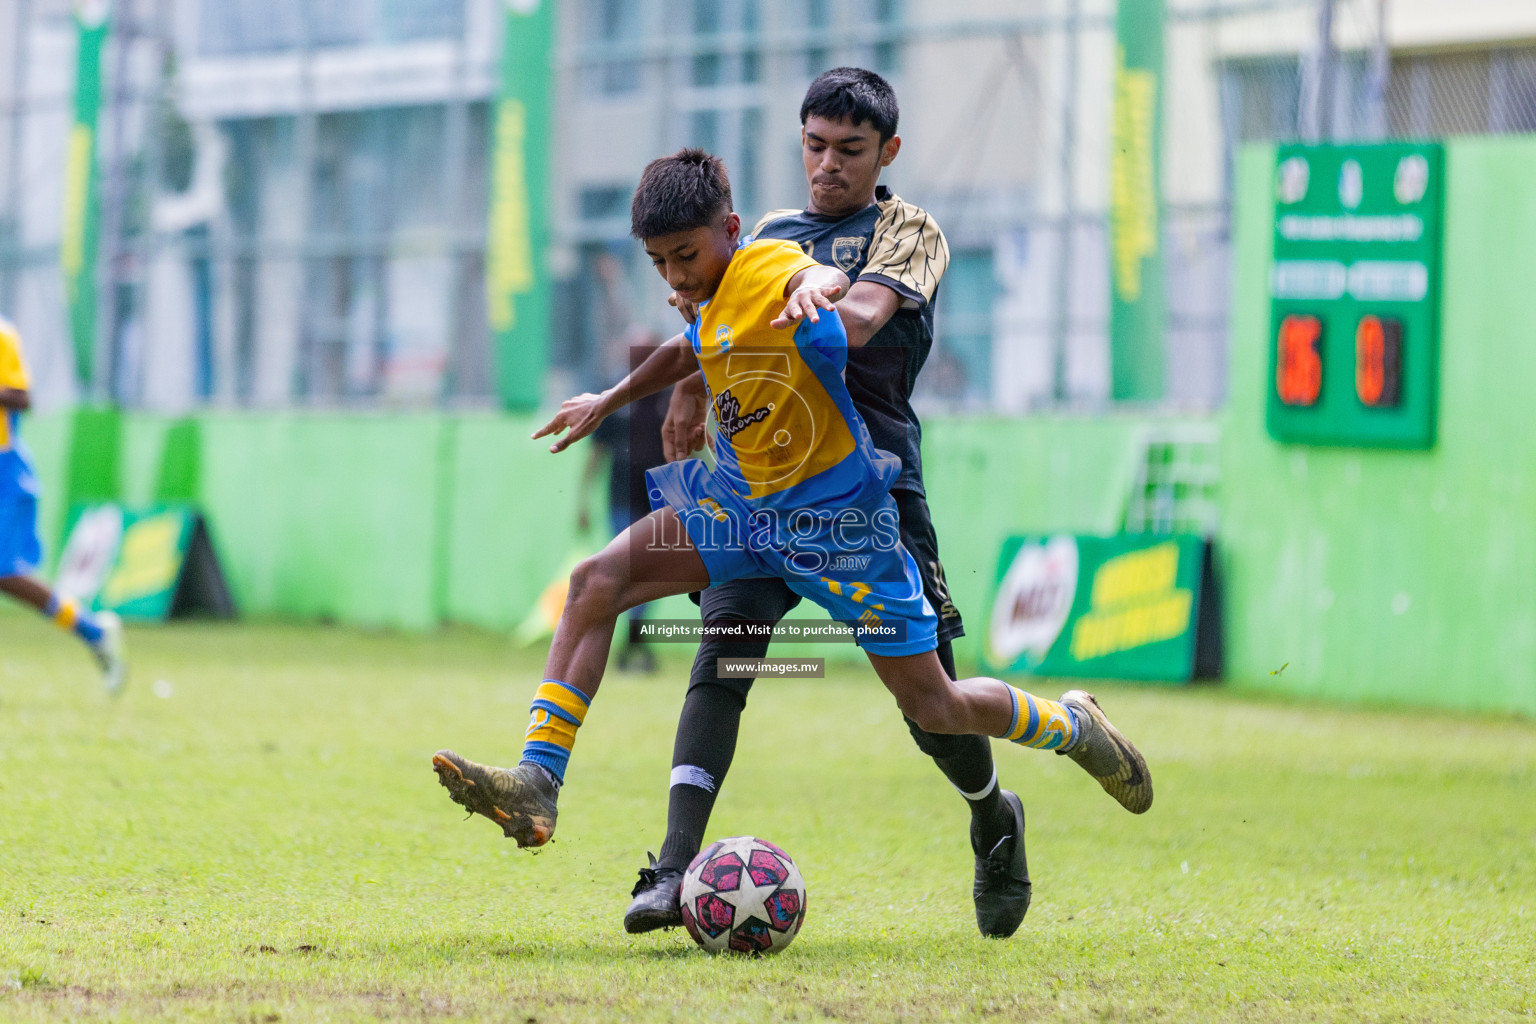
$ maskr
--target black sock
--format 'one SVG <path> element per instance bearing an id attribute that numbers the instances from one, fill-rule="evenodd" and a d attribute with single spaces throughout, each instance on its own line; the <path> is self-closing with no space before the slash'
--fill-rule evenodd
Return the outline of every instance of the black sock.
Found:
<path id="1" fill-rule="evenodd" d="M 707 640 L 699 645 L 675 740 L 666 834 L 657 866 L 684 870 L 701 848 L 712 809 L 734 756 L 741 715 L 754 679 L 721 679 L 717 672 L 719 658 L 752 659 L 765 657 L 769 645 L 766 640 L 730 641 Z M 745 579 L 709 587 L 700 594 L 701 616 L 706 623 L 730 620 L 776 623 L 801 600 L 781 579 Z"/>
<path id="2" fill-rule="evenodd" d="M 966 799 L 971 811 L 971 836 L 973 847 L 984 854 L 1011 829 L 1012 819 L 1001 799 L 989 737 L 973 735 L 940 735 L 926 732 L 907 718 L 908 727 L 919 749 L 931 756 L 946 777 Z M 939 644 L 936 652 L 946 672 L 952 680 L 958 678 L 951 643 L 946 641 Z"/>
<path id="3" fill-rule="evenodd" d="M 716 798 L 733 758 L 746 695 L 732 687 L 706 682 L 688 688 L 675 742 L 667 821 L 667 834 L 658 859 L 659 868 L 685 869 L 700 849 Z M 708 657 L 712 674 L 714 660 L 723 653 L 712 648 L 739 648 L 743 644 L 701 644 L 700 658 Z M 757 653 L 743 655 L 733 650 L 724 653 L 726 657 L 762 657 L 766 644 Z"/>

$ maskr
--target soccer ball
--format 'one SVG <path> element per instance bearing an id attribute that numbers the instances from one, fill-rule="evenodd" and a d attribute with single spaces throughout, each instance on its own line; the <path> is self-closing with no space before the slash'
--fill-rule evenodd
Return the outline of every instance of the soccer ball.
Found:
<path id="1" fill-rule="evenodd" d="M 714 842 L 693 859 L 684 876 L 680 891 L 682 919 L 690 935 L 705 951 L 767 954 L 779 952 L 788 946 L 801 928 L 806 910 L 806 890 L 799 869 L 785 852 L 768 841 L 752 837 L 735 837 Z"/>

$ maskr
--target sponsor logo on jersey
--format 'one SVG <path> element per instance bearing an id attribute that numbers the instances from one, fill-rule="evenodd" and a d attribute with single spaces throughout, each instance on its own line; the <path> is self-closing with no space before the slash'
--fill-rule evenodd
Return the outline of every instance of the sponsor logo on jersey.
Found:
<path id="1" fill-rule="evenodd" d="M 765 419 L 774 408 L 773 403 L 745 414 L 741 413 L 740 401 L 728 388 L 721 391 L 716 401 L 716 415 L 719 432 L 729 441 L 742 430 Z"/>
<path id="2" fill-rule="evenodd" d="M 846 272 L 852 270 L 860 261 L 866 240 L 864 236 L 847 236 L 836 238 L 833 243 L 832 250 L 833 261 L 840 269 Z"/>

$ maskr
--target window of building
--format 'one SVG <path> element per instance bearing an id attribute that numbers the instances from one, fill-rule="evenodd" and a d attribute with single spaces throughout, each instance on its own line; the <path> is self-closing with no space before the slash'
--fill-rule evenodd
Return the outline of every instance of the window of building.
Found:
<path id="1" fill-rule="evenodd" d="M 239 401 L 341 403 L 378 400 L 421 405 L 445 398 L 488 395 L 492 382 L 483 311 L 483 249 L 475 240 L 486 201 L 483 169 L 488 136 L 486 103 L 475 103 L 465 113 L 462 160 L 444 161 L 453 111 L 441 104 L 317 114 L 309 146 L 297 117 L 231 121 L 224 128 L 231 147 L 227 178 L 231 263 L 212 268 L 217 291 L 212 300 L 231 303 L 230 316 L 211 319 L 231 326 L 214 374 L 226 382 L 210 389 Z M 465 169 L 462 178 L 450 183 L 445 176 L 454 165 Z M 293 199 L 308 192 L 308 207 L 298 208 Z"/>
<path id="2" fill-rule="evenodd" d="M 1231 135 L 1237 141 L 1262 141 L 1293 138 L 1297 132 L 1297 116 L 1300 94 L 1300 75 L 1297 58 L 1291 57 L 1266 57 L 1228 61 L 1223 73 L 1224 84 L 1223 97 L 1227 105 L 1226 118 L 1232 130 Z"/>
<path id="3" fill-rule="evenodd" d="M 642 24 L 641 0 L 588 0 L 585 12 L 586 36 L 592 42 L 604 45 L 631 43 L 640 36 Z M 601 94 L 613 96 L 633 93 L 640 88 L 642 67 L 637 59 L 611 59 L 598 64 L 598 74 L 591 78 Z"/>
<path id="4" fill-rule="evenodd" d="M 199 6 L 198 34 L 200 52 L 207 56 L 250 54 L 290 49 L 299 46 L 303 37 L 303 9 L 300 0 L 274 0 L 259 3 L 254 0 L 202 0 Z"/>
<path id="5" fill-rule="evenodd" d="M 1333 94 L 1324 125 L 1326 131 L 1339 138 L 1420 138 L 1459 134 L 1536 132 L 1536 47 L 1510 47 L 1476 51 L 1437 52 L 1393 55 L 1383 95 L 1375 97 L 1368 53 L 1355 51 L 1338 54 L 1332 84 Z M 1302 81 L 1300 59 L 1294 56 L 1233 59 L 1224 63 L 1223 80 L 1225 114 L 1237 140 L 1289 140 L 1299 136 Z"/>
<path id="6" fill-rule="evenodd" d="M 723 158 L 731 177 L 734 203 L 739 211 L 757 210 L 760 178 L 759 136 L 763 128 L 762 98 L 755 94 L 762 72 L 761 52 L 754 42 L 761 30 L 759 0 L 685 0 L 688 24 L 701 48 L 685 61 L 684 78 L 689 87 L 682 100 L 681 130 L 686 144 L 703 148 Z"/>
<path id="7" fill-rule="evenodd" d="M 315 3 L 304 0 L 200 0 L 198 28 L 200 52 L 206 56 L 253 54 L 299 48 L 305 45 L 320 47 L 399 43 L 430 39 L 457 38 L 464 34 L 464 0 L 366 0 L 356 3 Z"/>
<path id="8" fill-rule="evenodd" d="M 962 407 L 981 407 L 990 402 L 994 321 L 993 303 L 999 293 L 994 274 L 993 251 L 989 248 L 954 249 L 937 296 L 935 345 L 918 384 L 918 394 L 924 398 Z"/>
<path id="9" fill-rule="evenodd" d="M 884 75 L 890 75 L 898 70 L 899 56 L 900 51 L 897 41 L 892 37 L 887 37 L 874 44 L 870 49 L 870 68 Z M 873 23 L 885 29 L 892 30 L 898 26 L 901 19 L 901 0 L 869 0 L 869 17 Z"/>
<path id="10" fill-rule="evenodd" d="M 377 21 L 376 38 L 383 43 L 462 37 L 464 30 L 465 0 L 376 0 Z"/>
<path id="11" fill-rule="evenodd" d="M 832 21 L 830 0 L 804 0 L 805 10 L 803 25 L 814 35 L 824 33 L 831 27 Z M 833 67 L 831 49 L 821 45 L 811 45 L 805 52 L 805 70 L 807 75 L 816 76 Z"/>

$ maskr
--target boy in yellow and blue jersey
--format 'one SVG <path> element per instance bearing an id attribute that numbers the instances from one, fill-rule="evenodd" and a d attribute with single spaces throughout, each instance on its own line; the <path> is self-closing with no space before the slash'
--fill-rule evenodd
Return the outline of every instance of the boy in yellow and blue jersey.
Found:
<path id="1" fill-rule="evenodd" d="M 104 686 L 111 693 L 119 693 L 124 683 L 126 668 L 121 622 L 110 612 L 91 614 L 69 597 L 57 594 L 34 576 L 43 557 L 36 526 L 39 486 L 30 459 L 20 437 L 21 415 L 30 409 L 30 379 L 17 330 L 10 322 L 0 317 L 0 591 L 31 606 L 77 636 L 91 649 L 102 671 Z"/>
<path id="2" fill-rule="evenodd" d="M 921 424 L 910 398 L 933 346 L 935 306 L 949 262 L 948 244 L 935 218 L 879 183 L 902 149 L 899 103 L 892 85 L 866 68 L 840 67 L 823 73 L 810 83 L 800 106 L 800 139 L 806 187 L 804 208 L 771 212 L 759 220 L 752 236 L 791 240 L 820 263 L 838 267 L 853 283 L 836 305 L 850 348 L 844 377 L 851 399 L 877 447 L 900 457 L 903 470 L 890 490 L 899 516 L 900 538 L 924 577 L 924 591 L 939 617 L 937 656 L 950 679 L 958 679 L 952 644 L 966 633 L 961 611 L 950 593 L 922 472 Z M 709 819 L 730 770 L 749 694 L 756 680 L 738 672 L 720 676 L 724 659 L 753 663 L 768 655 L 771 638 L 755 631 L 753 635 L 704 636 L 696 649 L 674 742 L 664 835 L 659 850 L 640 871 L 623 918 L 626 931 L 637 933 L 682 925 L 680 890 L 685 870 L 703 846 Z M 1019 794 L 1002 787 L 987 736 L 930 734 L 905 719 L 911 737 L 963 799 L 970 819 L 964 833 L 973 854 L 972 897 L 978 930 L 987 937 L 1007 938 L 1021 926 L 1033 893 L 1025 847 L 1025 806 Z M 696 596 L 703 623 L 751 622 L 760 627 L 783 620 L 803 599 L 780 579 L 758 578 L 713 585 Z M 707 406 L 702 373 L 675 387 L 662 433 L 668 460 L 683 459 L 704 446 Z"/>
<path id="3" fill-rule="evenodd" d="M 929 733 L 993 735 L 1070 756 L 1126 808 L 1140 814 L 1152 803 L 1152 785 L 1144 760 L 1082 690 L 1050 702 L 988 677 L 950 681 L 935 653 L 937 620 L 911 556 L 899 542 L 896 511 L 888 490 L 901 470 L 900 460 L 874 446 L 842 379 L 847 340 L 833 305 L 849 285 L 846 274 L 816 262 L 790 241 L 764 240 L 743 244 L 723 164 L 700 150 L 685 150 L 647 166 L 632 203 L 632 230 L 678 297 L 700 308 L 690 331 L 667 342 L 613 390 L 571 398 L 535 438 L 570 431 L 550 447 L 556 453 L 589 434 L 615 409 L 702 369 L 719 426 L 715 472 L 694 459 L 650 471 L 653 512 L 573 571 L 567 601 L 533 702 L 520 763 L 510 769 L 478 764 L 445 749 L 433 756 L 434 770 L 454 801 L 494 821 L 521 846 L 541 846 L 554 834 L 559 791 L 577 732 L 600 685 L 617 617 L 629 606 L 735 579 L 775 576 L 840 619 L 860 625 L 859 643 L 904 713 Z"/>

